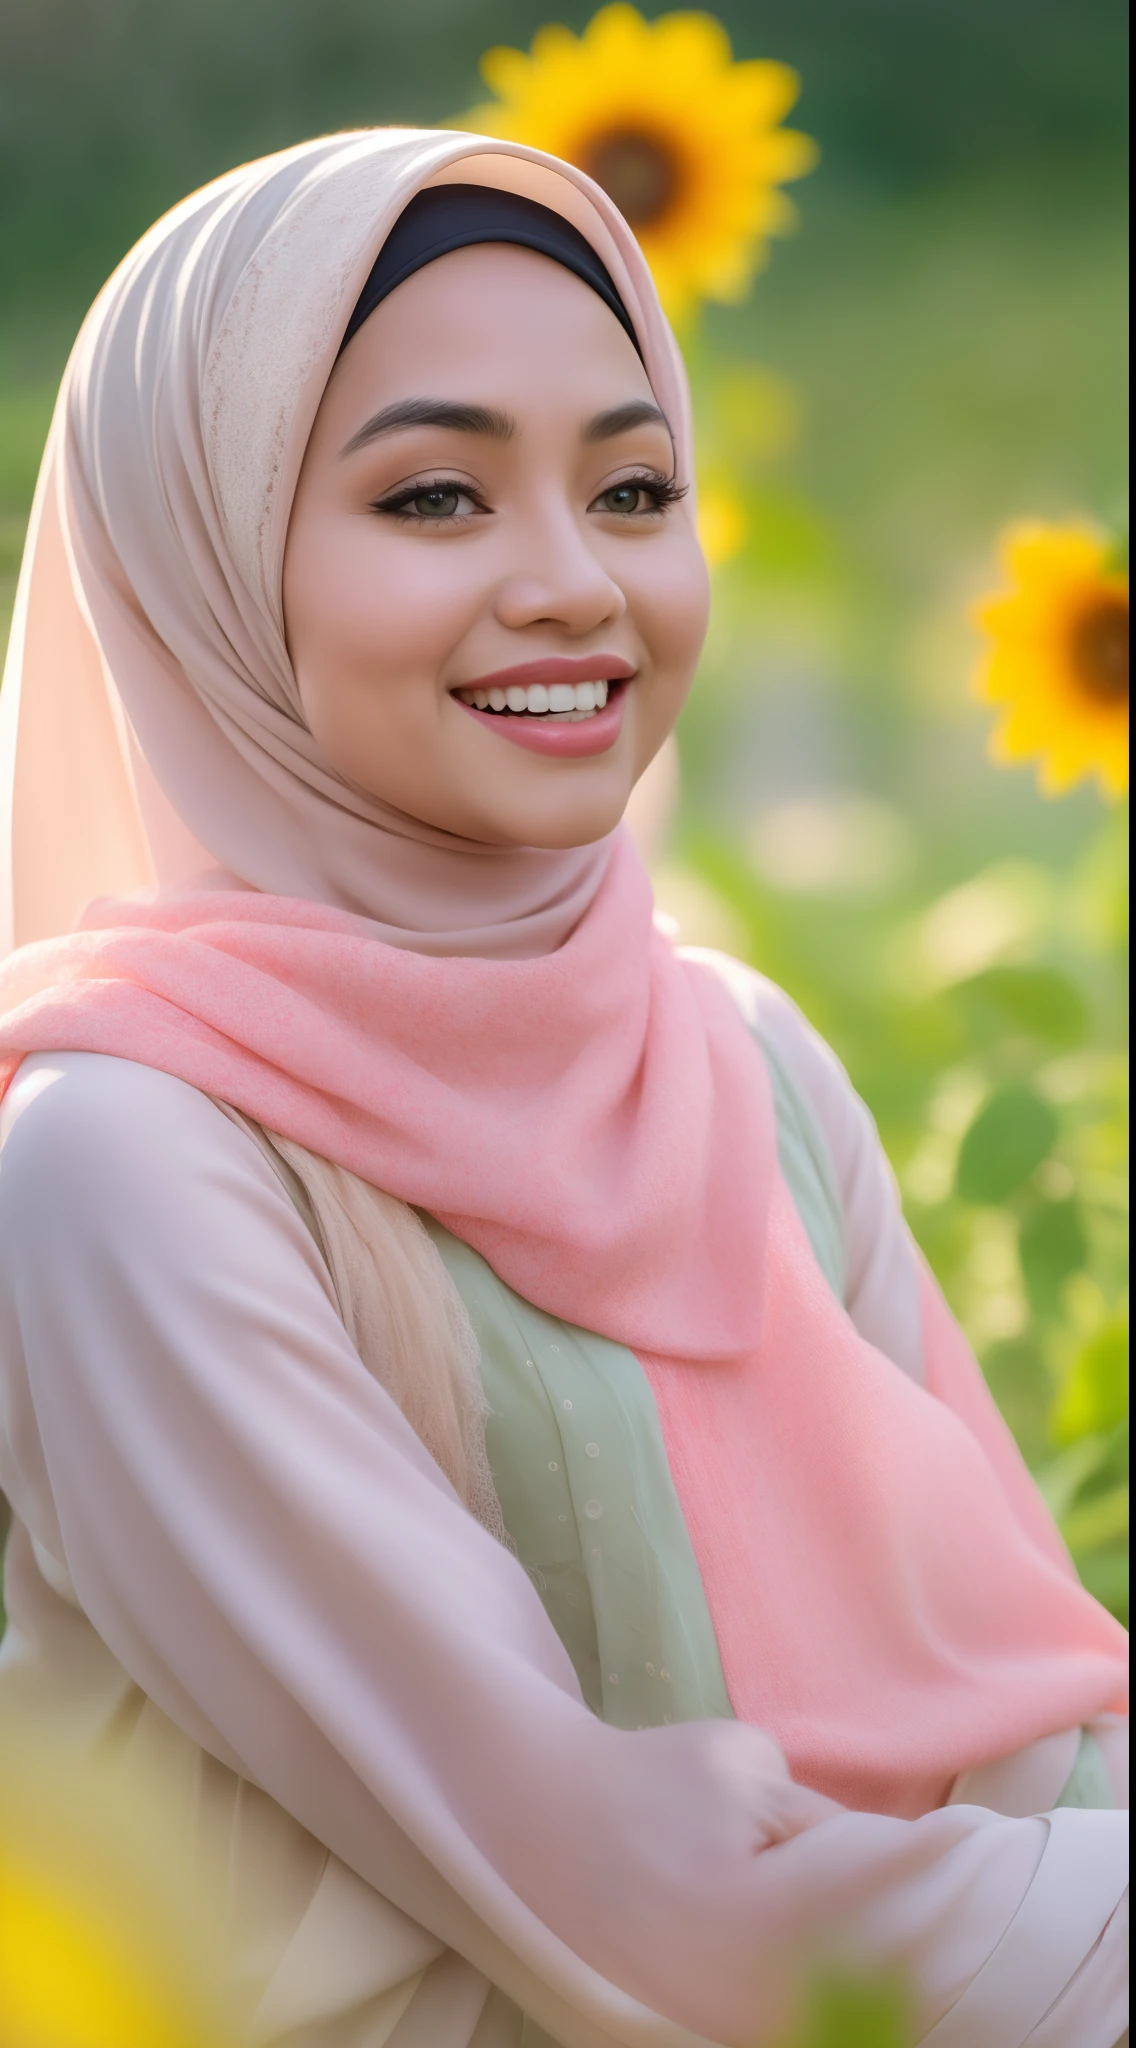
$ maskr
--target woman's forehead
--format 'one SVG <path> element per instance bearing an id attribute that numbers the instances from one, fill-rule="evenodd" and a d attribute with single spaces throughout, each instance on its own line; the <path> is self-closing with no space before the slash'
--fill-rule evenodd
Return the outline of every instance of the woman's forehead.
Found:
<path id="1" fill-rule="evenodd" d="M 612 311 L 638 351 L 639 343 L 631 318 L 611 274 L 587 235 L 553 206 L 526 194 L 472 181 L 418 190 L 391 225 L 373 262 L 346 325 L 343 347 L 398 285 L 447 254 L 463 248 L 488 245 L 523 247 L 550 259 L 586 283 Z"/>
<path id="2" fill-rule="evenodd" d="M 605 405 L 653 395 L 641 358 L 617 318 L 587 284 L 554 261 L 529 249 L 486 243 L 448 253 L 401 283 L 372 313 L 347 346 L 329 381 L 325 400 L 337 413 L 369 391 L 403 399 L 424 394 L 482 399 L 489 393 L 511 395 L 516 404 L 572 393 L 602 393 Z"/>

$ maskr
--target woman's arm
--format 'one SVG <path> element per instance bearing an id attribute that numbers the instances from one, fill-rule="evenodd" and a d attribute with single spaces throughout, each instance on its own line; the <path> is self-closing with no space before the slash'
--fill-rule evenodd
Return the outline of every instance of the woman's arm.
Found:
<path id="1" fill-rule="evenodd" d="M 968 2048 L 1017 2048 L 1081 1972 L 1083 2010 L 1067 2048 L 1111 2048 L 1125 2021 L 1105 1934 L 1124 1889 L 1126 1849 L 1118 1816 L 1082 1812 L 1013 1822 L 970 1808 L 947 1809 L 914 1823 L 845 1812 L 786 1779 L 776 1750 L 757 1730 L 717 1721 L 629 1734 L 605 1727 L 584 1708 L 571 1667 L 522 1568 L 471 1518 L 346 1339 L 315 1245 L 251 1140 L 193 1088 L 131 1063 L 73 1054 L 26 1064 L 7 1104 L 0 1170 L 0 1481 L 40 1548 L 69 1574 L 84 1613 L 133 1679 L 194 1740 L 263 1788 L 367 1882 L 476 1964 L 570 2048 L 683 2042 L 683 2031 L 739 2047 L 769 2039 L 770 1991 L 791 1951 L 847 1943 L 862 1966 L 894 1965 L 912 1972 L 925 2029 L 964 2013 Z"/>

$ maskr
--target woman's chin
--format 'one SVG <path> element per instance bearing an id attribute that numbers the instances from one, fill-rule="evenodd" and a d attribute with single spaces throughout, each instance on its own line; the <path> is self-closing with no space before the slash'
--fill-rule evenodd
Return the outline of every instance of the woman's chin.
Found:
<path id="1" fill-rule="evenodd" d="M 631 765 L 608 760 L 601 769 L 596 762 L 574 761 L 557 764 L 550 775 L 547 764 L 541 760 L 539 776 L 531 777 L 524 769 L 508 788 L 495 789 L 483 779 L 477 788 L 476 821 L 466 835 L 491 843 L 556 851 L 591 845 L 609 835 L 621 821 L 635 783 Z"/>
<path id="2" fill-rule="evenodd" d="M 548 812 L 509 816 L 486 822 L 486 827 L 475 836 L 491 843 L 553 851 L 563 851 L 596 843 L 610 834 L 621 821 L 627 797 L 623 801 L 550 816 Z"/>
<path id="3" fill-rule="evenodd" d="M 602 822 L 571 828 L 565 827 L 563 833 L 555 837 L 544 831 L 538 838 L 535 834 L 523 843 L 538 850 L 563 851 L 595 844 L 607 837 L 621 822 L 622 810 L 606 814 Z"/>

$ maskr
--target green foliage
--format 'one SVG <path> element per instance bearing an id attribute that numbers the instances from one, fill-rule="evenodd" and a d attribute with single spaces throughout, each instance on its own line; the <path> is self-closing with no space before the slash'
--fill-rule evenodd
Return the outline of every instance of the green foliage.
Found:
<path id="1" fill-rule="evenodd" d="M 0 355 L 0 646 L 6 639 L 27 516 L 55 395 L 55 387 L 12 376 L 6 385 Z"/>
<path id="2" fill-rule="evenodd" d="M 1053 1412 L 1053 1432 L 1058 1443 L 1069 1445 L 1115 1430 L 1128 1414 L 1128 1378 L 1129 1334 L 1127 1317 L 1109 1319 L 1076 1351 Z"/>
<path id="3" fill-rule="evenodd" d="M 995 1204 L 1006 1201 L 1035 1171 L 1052 1150 L 1060 1126 L 1053 1108 L 1026 1082 L 1010 1082 L 998 1089 L 983 1105 L 966 1130 L 960 1146 L 956 1174 L 956 1189 L 962 1201 Z"/>
<path id="4" fill-rule="evenodd" d="M 1057 1201 L 1039 1200 L 1028 1207 L 1022 1217 L 1019 1229 L 1019 1255 L 1028 1295 L 1035 1312 L 1042 1315 L 1059 1313 L 1063 1284 L 1074 1274 L 1083 1269 L 1089 1253 L 1089 1242 L 1081 1207 L 1075 1197 Z"/>
<path id="5" fill-rule="evenodd" d="M 1047 967 L 999 966 L 956 986 L 953 993 L 974 1043 L 986 1045 L 1012 1031 L 1060 1049 L 1072 1049 L 1085 1041 L 1091 1021 L 1085 994 L 1068 975 Z"/>
<path id="6" fill-rule="evenodd" d="M 787 2041 L 784 2048 L 910 2048 L 915 2036 L 908 1995 L 902 1983 L 887 1978 L 873 1981 L 843 1973 L 820 1975 L 811 1986 L 804 2020 Z"/>
<path id="7" fill-rule="evenodd" d="M 550 19 L 580 30 L 595 8 L 591 0 L 417 0 L 412 8 L 371 0 L 38 0 L 7 0 L 0 19 L 0 268 L 12 297 L 67 299 L 74 283 L 88 299 L 136 235 L 185 192 L 243 159 L 324 131 L 377 122 L 440 121 L 478 97 L 478 58 L 488 43 L 523 45 Z M 776 56 L 799 67 L 805 81 L 805 126 L 824 138 L 826 160 L 841 181 L 902 194 L 943 179 L 986 180 L 1012 165 L 1034 182 L 1123 179 L 1125 14 L 1121 0 L 919 0 L 809 0 L 721 0 L 717 8 L 741 57 Z M 844 337 L 838 320 L 830 327 L 838 357 Z"/>

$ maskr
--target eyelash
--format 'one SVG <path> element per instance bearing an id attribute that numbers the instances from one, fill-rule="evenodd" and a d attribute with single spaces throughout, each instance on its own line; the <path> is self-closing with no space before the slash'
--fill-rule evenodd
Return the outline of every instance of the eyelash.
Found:
<path id="1" fill-rule="evenodd" d="M 645 470 L 621 479 L 608 490 L 636 488 L 645 492 L 653 501 L 656 511 L 663 511 L 680 502 L 687 494 L 688 486 L 679 485 L 673 477 L 668 478 L 655 471 Z"/>
<path id="2" fill-rule="evenodd" d="M 472 486 L 454 477 L 437 476 L 417 482 L 373 503 L 371 509 L 376 512 L 401 518 L 411 523 L 443 525 L 470 515 L 453 515 L 431 518 L 427 515 L 413 513 L 407 509 L 416 499 L 432 493 L 451 493 L 470 499 L 480 511 L 487 509 L 484 500 Z"/>
<path id="3" fill-rule="evenodd" d="M 470 514 L 429 515 L 412 512 L 408 509 L 416 499 L 431 493 L 452 493 L 471 499 L 479 511 L 488 510 L 485 500 L 472 486 L 453 477 L 439 476 L 418 482 L 372 504 L 371 510 L 411 523 L 441 526 L 465 520 Z M 618 480 L 609 490 L 632 488 L 644 491 L 653 502 L 653 509 L 656 513 L 665 511 L 682 500 L 689 489 L 655 471 L 645 470 Z M 633 514 L 613 515 L 630 518 L 649 516 L 638 512 Z"/>

